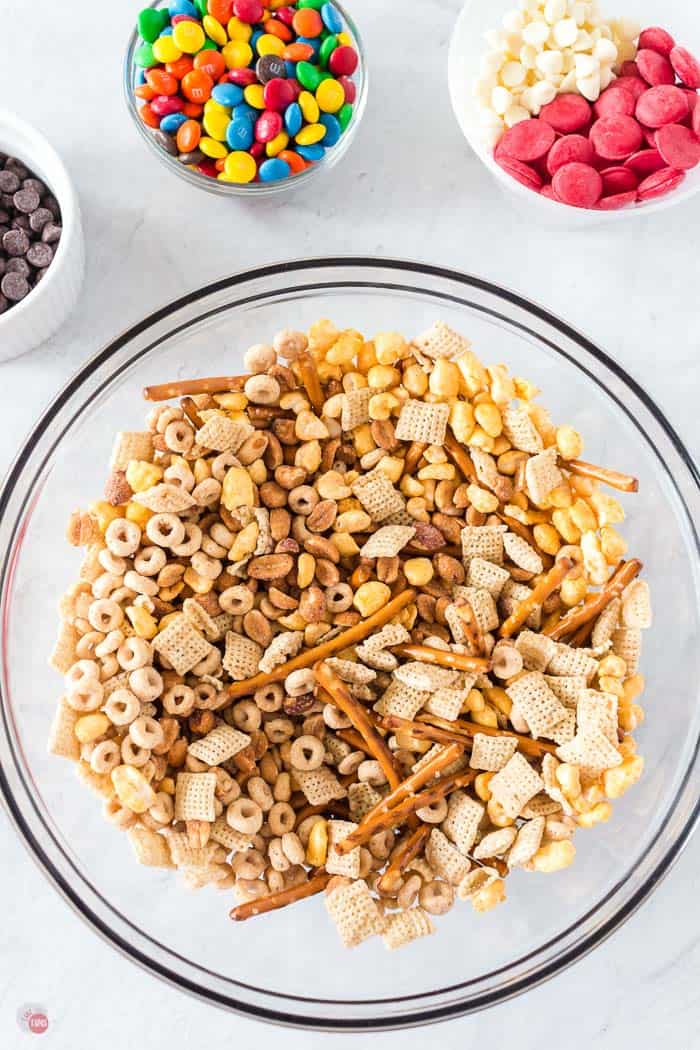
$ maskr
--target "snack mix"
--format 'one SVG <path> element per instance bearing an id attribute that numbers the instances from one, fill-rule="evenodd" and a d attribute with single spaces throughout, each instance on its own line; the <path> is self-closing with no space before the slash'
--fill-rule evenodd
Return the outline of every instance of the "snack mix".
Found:
<path id="1" fill-rule="evenodd" d="M 554 426 L 530 382 L 477 359 L 466 339 L 439 321 L 412 342 L 389 330 L 371 339 L 322 319 L 305 332 L 285 330 L 244 354 L 248 375 L 168 383 L 143 391 L 154 406 L 143 431 L 117 434 L 103 498 L 69 519 L 68 542 L 87 549 L 78 580 L 61 599 L 61 632 L 50 662 L 66 679 L 51 731 L 50 751 L 73 761 L 79 777 L 103 799 L 105 817 L 125 831 L 140 864 L 181 870 L 187 886 L 233 889 L 238 922 L 323 892 L 328 913 L 349 948 L 377 933 L 390 950 L 433 932 L 433 920 L 461 898 L 482 913 L 505 899 L 505 879 L 514 868 L 553 873 L 573 863 L 575 830 L 608 821 L 614 801 L 641 777 L 643 763 L 631 734 L 642 721 L 641 631 L 652 623 L 648 587 L 617 528 L 624 510 L 604 486 L 634 493 L 636 479 L 581 460 L 582 439 L 570 425 Z"/>

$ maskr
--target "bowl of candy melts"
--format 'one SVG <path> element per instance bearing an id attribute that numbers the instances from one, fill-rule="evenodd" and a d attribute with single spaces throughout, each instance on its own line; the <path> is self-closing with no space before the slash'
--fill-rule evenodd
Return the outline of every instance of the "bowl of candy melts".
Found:
<path id="1" fill-rule="evenodd" d="M 545 309 L 475 277 L 398 260 L 301 260 L 233 275 L 154 312 L 87 361 L 30 434 L 2 492 L 0 602 L 0 791 L 31 854 L 84 920 L 140 966 L 215 1005 L 291 1025 L 360 1030 L 425 1023 L 495 1004 L 546 979 L 588 952 L 632 914 L 677 857 L 697 820 L 700 782 L 698 481 L 687 452 L 657 406 L 604 352 Z"/>
<path id="2" fill-rule="evenodd" d="M 51 144 L 35 129 L 9 112 L 0 110 L 0 361 L 12 358 L 33 349 L 57 330 L 75 306 L 84 278 L 84 246 L 78 199 L 72 180 L 61 158 Z"/>
<path id="3" fill-rule="evenodd" d="M 544 221 L 583 225 L 648 213 L 686 200 L 700 188 L 700 97 L 700 63 L 672 30 L 628 17 L 607 17 L 597 2 L 581 3 L 576 0 L 524 0 L 519 6 L 467 4 L 461 13 L 452 40 L 449 63 L 450 90 L 454 110 L 466 139 L 502 186 L 524 203 L 530 202 Z"/>
<path id="4" fill-rule="evenodd" d="M 367 78 L 362 45 L 355 25 L 341 6 L 328 0 L 297 0 L 290 2 L 251 0 L 175 0 L 163 7 L 157 2 L 141 11 L 127 51 L 124 69 L 124 86 L 130 113 L 145 141 L 169 168 L 198 188 L 225 195 L 267 195 L 304 184 L 338 162 L 345 155 L 359 124 L 366 102 Z"/>

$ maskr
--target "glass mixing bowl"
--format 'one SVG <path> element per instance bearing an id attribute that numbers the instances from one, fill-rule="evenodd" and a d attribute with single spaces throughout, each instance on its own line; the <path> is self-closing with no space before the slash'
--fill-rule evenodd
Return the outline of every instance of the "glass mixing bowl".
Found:
<path id="1" fill-rule="evenodd" d="M 628 918 L 657 884 L 685 845 L 699 813 L 698 742 L 700 732 L 698 618 L 698 474 L 678 437 L 653 401 L 604 352 L 541 307 L 475 277 L 411 263 L 349 258 L 300 261 L 228 277 L 156 311 L 98 353 L 69 383 L 31 433 L 10 473 L 1 501 L 2 603 L 0 782 L 8 809 L 30 853 L 77 913 L 116 948 L 150 972 L 207 1001 L 263 1020 L 326 1029 L 380 1029 L 426 1023 L 473 1011 L 525 991 L 582 957 Z M 643 559 L 657 610 L 656 626 L 646 634 L 642 669 L 647 679 L 647 720 L 637 737 L 647 763 L 644 778 L 615 807 L 610 823 L 578 834 L 575 866 L 550 877 L 516 871 L 508 881 L 509 902 L 483 917 L 461 902 L 429 937 L 388 958 L 380 939 L 345 952 L 319 898 L 238 926 L 227 919 L 232 895 L 208 889 L 188 894 L 174 873 L 138 867 L 125 837 L 101 819 L 100 802 L 76 780 L 68 763 L 46 753 L 47 734 L 62 682 L 45 664 L 56 632 L 57 597 L 77 577 L 78 555 L 62 537 L 69 512 L 101 494 L 114 431 L 141 428 L 146 407 L 140 393 L 143 385 L 177 378 L 240 372 L 243 350 L 285 326 L 305 327 L 322 315 L 369 333 L 395 328 L 414 335 L 439 318 L 468 335 L 485 362 L 506 362 L 543 389 L 542 402 L 586 435 L 586 458 L 638 475 L 641 492 L 623 499 L 630 514 L 624 530 L 632 552 Z"/>
<path id="2" fill-rule="evenodd" d="M 138 70 L 134 60 L 136 49 L 142 41 L 136 29 L 130 35 L 123 66 L 123 90 L 129 114 L 139 133 L 151 151 L 167 169 L 196 188 L 225 197 L 244 197 L 250 199 L 258 199 L 284 193 L 303 187 L 333 167 L 345 156 L 355 136 L 366 107 L 368 87 L 367 58 L 362 40 L 354 20 L 342 4 L 336 3 L 360 60 L 354 78 L 357 92 L 351 122 L 336 145 L 327 149 L 322 159 L 314 163 L 300 174 L 269 182 L 253 182 L 245 184 L 230 183 L 207 176 L 183 164 L 175 157 L 169 155 L 155 140 L 153 130 L 146 126 L 138 111 L 143 102 L 135 97 L 134 90 Z M 160 0 L 150 0 L 149 7 L 156 8 L 167 6 Z"/>

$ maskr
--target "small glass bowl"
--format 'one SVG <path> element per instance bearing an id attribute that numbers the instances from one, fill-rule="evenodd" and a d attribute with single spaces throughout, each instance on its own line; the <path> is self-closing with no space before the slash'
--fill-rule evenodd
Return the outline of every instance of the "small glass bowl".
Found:
<path id="1" fill-rule="evenodd" d="M 146 970 L 205 1001 L 254 1018 L 307 1028 L 366 1031 L 429 1023 L 491 1006 L 530 989 L 583 957 L 626 921 L 659 883 L 687 842 L 700 809 L 700 564 L 697 523 L 700 519 L 700 490 L 697 469 L 659 406 L 606 353 L 542 307 L 480 278 L 416 263 L 362 258 L 330 258 L 281 263 L 227 277 L 156 310 L 84 363 L 29 434 L 0 495 L 0 793 L 31 856 L 81 917 L 107 942 Z M 77 578 L 79 556 L 62 535 L 69 514 L 101 493 L 115 430 L 141 430 L 148 405 L 140 397 L 143 386 L 184 377 L 240 373 L 245 348 L 284 327 L 306 328 L 320 317 L 369 333 L 397 328 L 412 336 L 440 319 L 467 335 L 484 362 L 502 361 L 537 385 L 556 422 L 569 422 L 585 436 L 588 459 L 636 474 L 640 492 L 620 497 L 629 515 L 623 531 L 633 555 L 642 559 L 658 616 L 645 637 L 640 671 L 646 676 L 646 721 L 635 736 L 646 763 L 643 778 L 615 806 L 610 822 L 577 835 L 574 866 L 549 877 L 516 870 L 508 880 L 508 902 L 487 915 L 478 915 L 463 901 L 437 923 L 437 933 L 388 956 L 379 937 L 351 951 L 343 949 L 320 897 L 248 922 L 232 924 L 227 916 L 234 895 L 210 888 L 188 893 L 173 872 L 138 866 L 124 835 L 101 817 L 100 801 L 79 782 L 68 762 L 47 753 L 46 738 L 63 682 L 46 664 L 58 627 L 57 598 Z"/>
<path id="2" fill-rule="evenodd" d="M 344 7 L 335 0 L 335 5 L 342 16 L 359 58 L 358 68 L 354 75 L 357 91 L 351 122 L 336 145 L 327 150 L 323 158 L 299 174 L 271 182 L 231 183 L 201 174 L 171 156 L 156 143 L 154 136 L 154 131 L 145 125 L 139 114 L 138 106 L 140 102 L 134 95 L 135 79 L 137 68 L 134 61 L 134 55 L 141 39 L 136 29 L 131 33 L 123 67 L 123 87 L 129 113 L 140 134 L 150 149 L 168 169 L 193 186 L 224 197 L 248 197 L 260 198 L 272 196 L 303 187 L 334 166 L 345 156 L 357 131 L 366 106 L 368 87 L 368 77 L 365 50 L 356 25 Z M 152 0 L 148 7 L 157 8 L 165 6 L 161 0 Z"/>

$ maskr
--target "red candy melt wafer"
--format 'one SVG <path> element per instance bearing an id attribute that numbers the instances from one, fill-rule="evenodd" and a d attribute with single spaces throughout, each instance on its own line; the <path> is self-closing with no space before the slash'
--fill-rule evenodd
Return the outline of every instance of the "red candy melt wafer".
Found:
<path id="1" fill-rule="evenodd" d="M 564 134 L 568 134 L 578 131 L 587 125 L 591 116 L 591 109 L 589 103 L 579 94 L 567 93 L 559 96 L 549 103 L 542 107 L 539 114 L 540 120 L 550 125 L 554 130 Z"/>
<path id="2" fill-rule="evenodd" d="M 638 184 L 638 179 L 633 170 L 625 166 L 615 166 L 605 169 L 600 172 L 603 183 L 603 196 L 606 197 L 628 192 L 636 189 Z"/>
<path id="3" fill-rule="evenodd" d="M 634 189 L 630 191 L 604 197 L 597 203 L 596 208 L 599 210 L 616 210 L 634 204 L 637 199 L 637 193 Z"/>
<path id="4" fill-rule="evenodd" d="M 675 46 L 675 42 L 672 36 L 665 29 L 658 27 L 651 27 L 644 30 L 639 36 L 638 47 L 641 49 L 649 49 L 655 51 L 664 56 L 669 57 L 671 51 Z"/>
<path id="5" fill-rule="evenodd" d="M 666 165 L 658 150 L 655 148 L 651 149 L 644 149 L 634 154 L 625 161 L 625 166 L 629 168 L 641 179 L 662 169 Z"/>
<path id="6" fill-rule="evenodd" d="M 675 81 L 675 75 L 673 67 L 669 59 L 655 51 L 648 49 L 640 49 L 635 60 L 641 77 L 652 86 L 663 85 L 673 85 Z"/>
<path id="7" fill-rule="evenodd" d="M 537 172 L 526 164 L 514 158 L 502 154 L 495 157 L 496 163 L 505 171 L 520 183 L 531 189 L 538 190 L 542 187 L 542 179 Z"/>
<path id="8" fill-rule="evenodd" d="M 547 170 L 552 177 L 557 170 L 566 164 L 574 162 L 581 162 L 589 165 L 593 165 L 594 152 L 590 142 L 585 136 L 578 134 L 564 135 L 552 145 L 547 158 Z"/>
<path id="9" fill-rule="evenodd" d="M 633 60 L 625 60 L 620 67 L 620 76 L 639 78 L 639 71 L 635 61 Z"/>
<path id="10" fill-rule="evenodd" d="M 692 129 L 678 124 L 669 124 L 659 129 L 656 133 L 656 140 L 658 151 L 663 159 L 669 167 L 685 171 L 694 168 L 700 161 L 700 141 Z"/>
<path id="11" fill-rule="evenodd" d="M 680 88 L 668 85 L 661 85 L 649 89 L 638 98 L 635 113 L 637 120 L 648 127 L 657 128 L 667 124 L 680 122 L 688 115 L 688 104 L 686 95 Z"/>
<path id="12" fill-rule="evenodd" d="M 619 114 L 615 114 L 598 119 L 592 126 L 590 132 L 590 140 L 597 154 L 605 160 L 623 160 L 639 149 L 643 140 L 643 132 L 636 120 L 632 117 Z"/>
<path id="13" fill-rule="evenodd" d="M 696 89 L 700 88 L 700 63 L 686 48 L 675 46 L 670 53 L 670 63 L 677 76 L 689 88 Z"/>
<path id="14" fill-rule="evenodd" d="M 554 130 L 548 123 L 535 119 L 528 119 L 520 122 L 505 132 L 498 145 L 498 154 L 524 162 L 530 162 L 538 160 L 545 156 L 553 145 L 555 138 Z"/>
<path id="15" fill-rule="evenodd" d="M 593 208 L 602 195 L 603 187 L 602 177 L 592 166 L 577 162 L 573 162 L 562 167 L 555 173 L 552 183 L 553 188 L 557 198 L 564 203 L 581 208 Z"/>
<path id="16" fill-rule="evenodd" d="M 685 178 L 685 172 L 666 167 L 646 178 L 639 186 L 637 192 L 638 199 L 642 201 L 662 196 L 677 188 Z"/>
<path id="17" fill-rule="evenodd" d="M 649 89 L 648 84 L 642 78 L 637 75 L 621 75 L 614 83 L 614 88 L 624 88 L 632 93 L 635 99 L 639 98 L 643 94 Z"/>
<path id="18" fill-rule="evenodd" d="M 633 116 L 636 103 L 634 94 L 623 85 L 619 87 L 615 86 L 610 87 L 601 94 L 593 107 L 596 118 L 617 114 Z"/>

